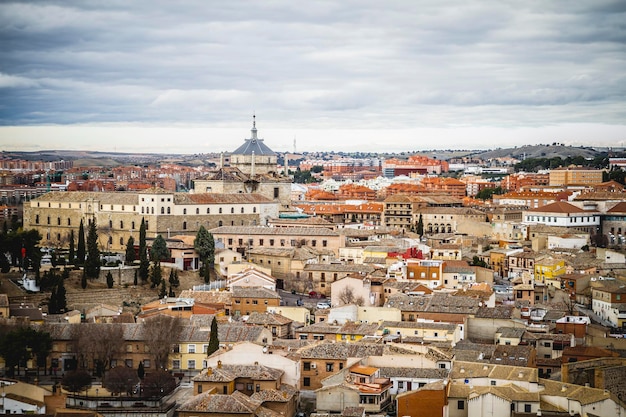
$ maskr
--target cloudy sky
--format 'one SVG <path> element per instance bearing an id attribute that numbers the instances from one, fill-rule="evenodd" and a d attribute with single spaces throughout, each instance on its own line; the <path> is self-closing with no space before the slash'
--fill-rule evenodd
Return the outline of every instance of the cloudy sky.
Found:
<path id="1" fill-rule="evenodd" d="M 4 150 L 73 149 L 190 153 L 234 150 L 250 133 L 252 114 L 256 113 L 258 133 L 275 151 L 295 150 L 376 151 L 494 148 L 555 141 L 573 145 L 624 146 L 626 139 L 626 1 L 463 0 L 407 1 L 342 0 L 301 2 L 292 0 L 234 1 L 107 0 L 97 1 L 0 1 L 0 147 Z"/>

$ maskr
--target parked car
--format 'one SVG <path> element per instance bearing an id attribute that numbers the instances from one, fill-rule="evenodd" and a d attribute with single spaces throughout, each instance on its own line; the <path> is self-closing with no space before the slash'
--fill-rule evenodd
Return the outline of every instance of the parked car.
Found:
<path id="1" fill-rule="evenodd" d="M 321 301 L 316 304 L 317 309 L 326 309 L 331 308 L 331 306 L 328 302 L 324 301 Z"/>
<path id="2" fill-rule="evenodd" d="M 310 292 L 309 293 L 309 297 L 312 298 L 325 298 L 327 297 L 323 294 L 315 292 L 316 291 L 312 291 Z"/>

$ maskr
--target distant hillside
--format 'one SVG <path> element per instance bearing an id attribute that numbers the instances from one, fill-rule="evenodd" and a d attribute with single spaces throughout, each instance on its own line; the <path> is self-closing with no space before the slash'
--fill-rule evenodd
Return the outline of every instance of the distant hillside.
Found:
<path id="1" fill-rule="evenodd" d="M 548 158 L 559 157 L 563 158 L 581 156 L 585 158 L 593 158 L 600 153 L 593 148 L 585 147 L 575 147 L 559 145 L 529 145 L 521 147 L 491 150 L 477 153 L 473 155 L 485 159 L 511 157 L 522 160 L 532 158 Z"/>

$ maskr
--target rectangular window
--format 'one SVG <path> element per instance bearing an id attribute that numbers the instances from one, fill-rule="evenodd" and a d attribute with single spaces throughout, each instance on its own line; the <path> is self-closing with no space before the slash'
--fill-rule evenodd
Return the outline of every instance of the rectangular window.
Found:
<path id="1" fill-rule="evenodd" d="M 465 401 L 463 400 L 458 400 L 457 405 L 457 409 L 462 410 L 466 409 L 465 408 Z"/>
<path id="2" fill-rule="evenodd" d="M 310 377 L 304 377 L 303 380 L 303 386 L 308 387 L 311 385 L 310 382 Z"/>
<path id="3" fill-rule="evenodd" d="M 145 359 L 143 360 L 144 368 L 150 368 L 151 364 L 151 361 L 149 359 Z"/>
<path id="4" fill-rule="evenodd" d="M 195 369 L 196 363 L 196 361 L 194 360 L 188 360 L 188 369 L 192 370 Z"/>
<path id="5" fill-rule="evenodd" d="M 326 363 L 326 372 L 333 372 L 334 368 L 334 363 Z"/>
<path id="6" fill-rule="evenodd" d="M 131 368 L 133 368 L 133 360 L 131 359 L 126 359 L 125 362 L 126 367 Z"/>
<path id="7" fill-rule="evenodd" d="M 180 369 L 180 360 L 174 360 L 173 359 L 172 364 L 173 369 Z"/>
<path id="8" fill-rule="evenodd" d="M 189 344 L 188 347 L 188 353 L 196 353 L 196 345 L 194 344 Z"/>

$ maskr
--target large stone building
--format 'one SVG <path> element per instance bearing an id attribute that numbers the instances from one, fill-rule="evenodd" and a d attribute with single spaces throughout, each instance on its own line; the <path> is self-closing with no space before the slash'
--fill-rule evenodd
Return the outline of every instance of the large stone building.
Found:
<path id="1" fill-rule="evenodd" d="M 603 171 L 598 169 L 575 166 L 563 167 L 554 169 L 549 172 L 549 186 L 587 186 L 602 183 L 603 179 L 602 178 Z"/>
<path id="2" fill-rule="evenodd" d="M 228 167 L 223 157 L 221 166 L 215 171 L 210 173 L 204 177 L 193 181 L 193 192 L 195 193 L 260 194 L 273 201 L 279 202 L 282 210 L 289 210 L 291 202 L 291 179 L 287 176 L 279 175 L 277 168 L 277 155 L 257 135 L 256 123 L 254 120 L 251 138 L 245 140 L 244 144 L 231 153 L 229 159 L 230 163 Z"/>
<path id="3" fill-rule="evenodd" d="M 183 235 L 195 235 L 201 225 L 208 229 L 224 226 L 264 224 L 271 218 L 278 216 L 279 203 L 258 194 L 192 194 L 168 192 L 161 189 L 154 188 L 135 193 L 125 192 L 51 192 L 24 204 L 24 229 L 37 229 L 43 237 L 42 244 L 57 247 L 68 247 L 71 230 L 77 236 L 81 219 L 86 226 L 93 220 L 98 226 L 100 248 L 109 251 L 123 251 L 130 235 L 138 242 L 140 224 L 143 217 L 147 226 L 147 237 Z"/>

